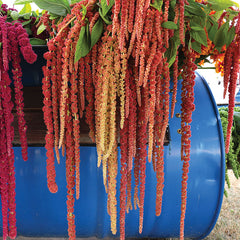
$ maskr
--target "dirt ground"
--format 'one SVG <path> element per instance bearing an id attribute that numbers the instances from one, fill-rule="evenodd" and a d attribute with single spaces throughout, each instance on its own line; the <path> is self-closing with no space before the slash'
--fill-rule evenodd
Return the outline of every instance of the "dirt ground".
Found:
<path id="1" fill-rule="evenodd" d="M 228 197 L 224 197 L 220 215 L 214 229 L 213 230 L 210 235 L 206 238 L 204 239 L 209 240 L 240 240 L 240 180 L 237 180 L 234 176 L 232 171 L 229 171 L 229 176 L 231 184 L 231 188 L 229 189 L 226 188 L 228 193 Z"/>

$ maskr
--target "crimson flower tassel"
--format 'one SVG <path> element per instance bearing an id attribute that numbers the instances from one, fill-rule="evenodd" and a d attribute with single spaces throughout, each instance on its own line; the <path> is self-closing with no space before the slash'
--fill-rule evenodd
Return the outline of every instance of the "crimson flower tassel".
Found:
<path id="1" fill-rule="evenodd" d="M 195 57 L 194 53 L 191 51 L 186 51 L 185 54 L 186 59 L 184 60 L 184 64 L 182 76 L 183 79 L 182 84 L 182 90 L 181 97 L 182 101 L 181 108 L 181 135 L 182 133 L 181 140 L 181 159 L 183 162 L 182 186 L 181 193 L 181 206 L 180 229 L 180 239 L 183 240 L 184 238 L 184 223 L 186 210 L 187 198 L 187 185 L 189 166 L 190 157 L 191 139 L 190 141 L 191 133 L 191 127 L 190 125 L 192 121 L 192 113 L 195 109 L 194 100 L 194 95 L 195 75 L 194 71 L 196 70 Z"/>
<path id="2" fill-rule="evenodd" d="M 148 161 L 151 162 L 153 149 L 154 135 L 154 131 L 153 133 L 154 128 L 155 118 L 156 97 L 156 73 L 158 65 L 161 59 L 159 57 L 157 53 L 154 57 L 153 63 L 151 68 L 151 72 L 149 76 L 149 96 L 150 94 L 149 103 L 149 131 L 148 129 L 149 135 L 148 139 L 149 144 L 148 153 Z"/>
<path id="3" fill-rule="evenodd" d="M 170 2 L 169 0 L 165 0 L 164 3 L 165 4 L 164 11 L 163 20 L 164 22 L 168 21 L 168 17 L 169 13 L 168 15 L 169 7 L 169 2 Z M 164 40 L 166 48 L 170 47 L 169 46 L 169 41 L 168 43 L 169 39 L 169 29 L 164 29 Z"/>
<path id="4" fill-rule="evenodd" d="M 127 166 L 128 150 L 127 148 L 128 144 L 127 137 L 128 127 L 128 123 L 127 118 L 124 123 L 124 127 L 121 129 L 120 130 L 120 141 L 121 157 L 120 162 L 121 160 L 121 167 L 120 174 L 121 172 L 120 189 L 120 240 L 125 240 L 125 225 L 126 205 L 126 200 L 127 180 Z"/>
<path id="5" fill-rule="evenodd" d="M 164 61 L 163 66 L 162 72 L 163 76 L 163 91 L 164 109 L 164 116 L 163 123 L 161 131 L 160 144 L 160 146 L 163 145 L 164 141 L 164 139 L 166 131 L 168 125 L 169 117 L 169 98 L 170 76 L 168 63 L 166 58 L 164 58 L 163 61 Z"/>
<path id="6" fill-rule="evenodd" d="M 179 14 L 180 12 L 179 17 L 179 29 L 180 41 L 183 46 L 185 46 L 185 38 L 184 34 L 185 36 L 184 30 L 185 32 L 184 27 L 184 1 L 186 0 L 179 0 Z"/>
<path id="7" fill-rule="evenodd" d="M 75 240 L 76 238 L 75 216 L 74 213 L 74 198 L 75 174 L 74 176 L 75 170 L 75 163 L 74 159 L 75 157 L 74 148 L 74 144 L 72 131 L 73 127 L 72 119 L 69 106 L 70 98 L 67 101 L 66 111 L 67 109 L 66 118 L 66 131 L 65 135 L 66 145 L 66 170 L 67 192 L 67 202 L 66 200 L 67 206 L 67 214 L 68 228 L 68 232 L 69 240 Z"/>
<path id="8" fill-rule="evenodd" d="M 3 17 L 0 17 L 0 26 L 2 37 L 2 52 L 3 66 L 5 71 L 8 71 L 9 67 L 8 60 L 8 39 L 7 41 L 8 30 L 6 20 L 7 16 Z"/>
<path id="9" fill-rule="evenodd" d="M 27 129 L 26 122 L 24 118 L 24 110 L 23 112 L 24 105 L 23 98 L 23 94 L 22 73 L 20 63 L 21 62 L 20 53 L 18 48 L 18 44 L 15 33 L 15 26 L 10 25 L 12 26 L 9 27 L 8 38 L 10 41 L 11 54 L 12 66 L 13 80 L 14 84 L 15 98 L 16 109 L 18 118 L 18 125 L 21 144 L 22 152 L 22 157 L 25 162 L 28 158 L 28 154 L 27 150 L 28 150 L 27 140 L 26 133 Z"/>
<path id="10" fill-rule="evenodd" d="M 130 0 L 129 6 L 128 17 L 128 21 L 127 19 L 128 24 L 127 25 L 129 34 L 130 33 L 132 33 L 133 29 L 134 22 L 135 10 L 135 0 Z"/>
<path id="11" fill-rule="evenodd" d="M 125 46 L 125 37 L 127 25 L 127 9 L 128 11 L 127 5 L 129 0 L 122 0 L 121 9 L 121 21 L 120 30 L 119 43 L 119 47 L 121 51 L 122 51 Z"/>
<path id="12" fill-rule="evenodd" d="M 223 96 L 225 99 L 227 91 L 229 82 L 230 80 L 231 69 L 233 61 L 233 49 L 234 43 L 231 43 L 228 47 L 225 54 L 224 59 L 224 91 Z"/>
<path id="13" fill-rule="evenodd" d="M 2 72 L 0 68 L 0 90 L 1 88 L 0 95 L 0 140 L 1 138 L 0 145 L 0 188 L 1 194 L 2 214 L 3 236 L 3 240 L 6 240 L 8 235 L 8 189 L 9 175 L 7 151 L 7 145 L 6 132 L 4 116 L 3 108 L 2 103 L 3 86 L 3 82 L 1 78 Z"/>
<path id="14" fill-rule="evenodd" d="M 18 39 L 18 41 L 20 48 L 22 54 L 24 58 L 27 62 L 31 64 L 35 62 L 37 58 L 37 56 L 32 49 L 32 47 L 30 43 L 29 37 L 26 31 L 22 26 L 20 23 L 15 23 L 16 34 Z"/>
<path id="15" fill-rule="evenodd" d="M 147 121 L 146 117 L 147 103 L 148 99 L 147 97 L 148 93 L 147 89 L 143 88 L 142 99 L 142 105 L 139 109 L 138 116 L 138 128 L 137 132 L 139 135 L 137 138 L 139 142 L 139 150 L 138 148 L 139 154 L 140 159 L 139 157 L 140 183 L 140 189 L 139 210 L 139 231 L 140 235 L 142 233 L 143 225 L 144 205 L 145 191 L 146 171 L 146 166 L 147 148 L 146 150 L 147 142 Z"/>
<path id="16" fill-rule="evenodd" d="M 86 123 L 88 124 L 89 128 L 89 135 L 92 141 L 95 142 L 95 128 L 94 109 L 94 102 L 95 98 L 93 80 L 93 76 L 90 65 L 91 63 L 91 59 L 89 55 L 88 54 L 85 58 L 85 74 L 86 78 L 85 81 L 85 85 L 86 99 L 88 103 L 86 107 Z"/>
<path id="17" fill-rule="evenodd" d="M 12 238 L 15 238 L 17 233 L 16 224 L 16 211 L 15 194 L 16 196 L 15 189 L 16 185 L 15 184 L 15 176 L 14 157 L 14 153 L 12 147 L 12 143 L 14 136 L 14 131 L 13 126 L 11 126 L 12 123 L 14 119 L 12 112 L 13 104 L 11 100 L 11 87 L 10 89 L 11 80 L 9 77 L 8 73 L 3 69 L 3 66 L 1 66 L 1 88 L 2 96 L 1 94 L 2 99 L 3 113 L 6 131 L 7 155 L 6 154 L 7 159 L 6 160 L 8 163 L 8 176 L 9 174 L 8 183 L 8 204 L 9 212 L 8 210 L 9 231 L 8 235 Z"/>
<path id="18" fill-rule="evenodd" d="M 137 110 L 136 89 L 135 80 L 133 75 L 131 71 L 130 73 L 129 84 L 129 101 L 131 104 L 131 106 L 129 110 L 129 116 L 128 116 L 130 124 L 129 125 L 129 130 L 128 139 L 129 143 L 128 162 L 128 169 L 129 171 L 132 170 L 132 163 L 136 153 L 136 138 L 137 118 Z"/>
<path id="19" fill-rule="evenodd" d="M 116 34 L 117 30 L 117 26 L 119 23 L 119 19 L 118 19 L 121 7 L 121 0 L 115 0 L 114 11 L 113 17 L 112 32 L 112 36 L 114 36 Z"/>
<path id="20" fill-rule="evenodd" d="M 162 200 L 164 184 L 164 147 L 162 146 L 158 146 L 157 152 L 156 163 L 156 175 L 157 179 L 156 196 L 156 216 L 160 216 L 162 208 Z"/>
<path id="21" fill-rule="evenodd" d="M 48 65 L 47 67 L 43 67 L 43 69 L 44 77 L 42 81 L 43 85 L 42 87 L 44 98 L 43 102 L 44 102 L 43 110 L 44 116 L 44 121 L 47 128 L 47 132 L 45 138 L 46 142 L 45 147 L 47 151 L 46 156 L 47 154 L 47 175 L 48 187 L 50 191 L 50 192 L 55 193 L 58 191 L 58 187 L 55 181 L 56 175 L 54 163 L 54 150 L 53 152 L 54 144 L 53 128 L 52 113 L 52 106 L 50 84 L 50 71 Z M 48 63 L 50 63 L 51 55 L 51 53 L 47 52 L 49 53 L 45 53 L 45 57 L 47 57 Z"/>
<path id="22" fill-rule="evenodd" d="M 173 65 L 173 92 L 172 96 L 171 109 L 171 118 L 173 118 L 174 112 L 176 101 L 177 91 L 178 75 L 178 55 L 177 53 L 176 58 Z"/>
<path id="23" fill-rule="evenodd" d="M 236 43 L 236 45 L 233 50 L 233 56 L 231 73 L 229 87 L 228 91 L 229 93 L 229 97 L 228 116 L 228 122 L 226 139 L 225 148 L 225 152 L 227 153 L 229 152 L 229 148 L 231 136 L 231 131 L 233 122 L 233 118 L 235 102 L 235 94 L 236 90 L 237 82 L 239 71 L 239 58 L 240 56 L 239 51 L 239 47 Z"/>

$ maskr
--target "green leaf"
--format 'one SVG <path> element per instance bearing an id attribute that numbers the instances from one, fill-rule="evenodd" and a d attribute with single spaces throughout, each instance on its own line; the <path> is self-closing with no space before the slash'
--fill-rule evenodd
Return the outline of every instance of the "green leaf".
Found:
<path id="1" fill-rule="evenodd" d="M 163 28 L 172 29 L 177 30 L 178 28 L 177 24 L 173 23 L 175 22 L 169 21 L 165 21 L 167 22 L 163 22 L 162 25 Z"/>
<path id="2" fill-rule="evenodd" d="M 50 21 L 51 20 L 59 18 L 59 15 L 58 15 L 51 13 L 49 17 Z"/>
<path id="3" fill-rule="evenodd" d="M 30 38 L 30 41 L 31 45 L 46 45 L 46 40 L 44 40 L 36 38 Z"/>
<path id="4" fill-rule="evenodd" d="M 234 112 L 234 117 L 235 125 L 236 123 L 239 129 L 240 127 L 240 112 Z"/>
<path id="5" fill-rule="evenodd" d="M 211 41 L 213 41 L 215 37 L 216 33 L 218 30 L 218 24 L 216 21 L 211 27 L 208 32 L 208 36 Z"/>
<path id="6" fill-rule="evenodd" d="M 19 16 L 19 13 L 15 11 L 12 11 L 11 14 L 11 18 L 14 20 L 18 20 Z"/>
<path id="7" fill-rule="evenodd" d="M 38 27 L 37 31 L 37 35 L 40 35 L 44 30 L 45 32 L 46 26 L 44 24 L 42 24 Z"/>
<path id="8" fill-rule="evenodd" d="M 225 23 L 220 27 L 216 33 L 213 41 L 214 45 L 218 48 L 221 48 L 224 44 L 225 46 L 227 35 L 229 24 L 227 21 L 226 23 Z"/>
<path id="9" fill-rule="evenodd" d="M 178 47 L 180 44 L 179 34 L 179 30 L 178 30 L 176 31 L 175 32 L 174 37 L 172 37 L 169 41 L 169 47 L 166 51 L 165 53 L 165 57 L 167 57 L 169 65 L 170 68 L 171 66 L 174 62 L 175 61 Z"/>
<path id="10" fill-rule="evenodd" d="M 32 11 L 32 17 L 38 18 L 38 15 L 36 11 Z"/>
<path id="11" fill-rule="evenodd" d="M 39 8 L 44 9 L 50 12 L 51 13 L 55 14 L 59 16 L 66 16 L 67 13 L 70 13 L 70 5 L 68 0 L 33 0 L 33 1 Z"/>
<path id="12" fill-rule="evenodd" d="M 32 20 L 31 18 L 30 20 L 22 22 L 22 24 L 21 22 L 22 26 L 25 26 L 29 24 Z"/>
<path id="13" fill-rule="evenodd" d="M 200 17 L 204 18 L 206 17 L 206 13 L 202 10 L 202 7 L 194 4 L 194 6 L 192 5 L 185 5 L 185 11 L 186 11 L 192 14 L 198 16 L 202 16 Z"/>
<path id="14" fill-rule="evenodd" d="M 106 16 L 110 9 L 111 9 L 115 2 L 114 0 L 110 0 L 109 3 L 109 5 L 107 5 L 107 1 L 105 0 L 101 0 L 102 15 L 105 16 Z"/>
<path id="15" fill-rule="evenodd" d="M 87 13 L 87 7 L 83 5 L 81 11 L 81 12 L 84 19 Z"/>
<path id="16" fill-rule="evenodd" d="M 108 25 L 112 24 L 112 22 L 107 15 L 105 16 L 103 15 L 102 10 L 103 9 L 99 8 L 99 13 L 104 22 Z"/>
<path id="17" fill-rule="evenodd" d="M 154 3 L 150 3 L 150 6 L 156 9 L 157 9 L 160 13 L 162 8 L 163 2 L 163 0 L 155 0 Z"/>
<path id="18" fill-rule="evenodd" d="M 207 39 L 206 32 L 204 30 L 200 31 L 194 31 L 190 30 L 190 34 L 192 38 L 203 45 L 207 47 L 208 43 L 207 44 Z"/>
<path id="19" fill-rule="evenodd" d="M 16 0 L 14 3 L 14 5 L 20 5 L 30 3 L 34 2 L 31 0 Z"/>
<path id="20" fill-rule="evenodd" d="M 234 26 L 228 31 L 227 36 L 226 43 L 226 47 L 228 47 L 231 43 L 233 40 L 235 36 L 235 27 Z"/>
<path id="21" fill-rule="evenodd" d="M 203 27 L 194 21 L 190 21 L 190 28 L 195 31 L 204 31 L 204 27 Z"/>
<path id="22" fill-rule="evenodd" d="M 27 13 L 31 13 L 31 9 L 32 11 L 30 3 L 26 3 L 22 9 L 19 13 L 19 15 L 23 15 Z"/>
<path id="23" fill-rule="evenodd" d="M 192 26 L 191 29 L 195 31 L 202 31 L 204 29 L 200 26 Z"/>
<path id="24" fill-rule="evenodd" d="M 176 4 L 176 0 L 171 0 L 170 2 L 170 6 L 173 10 L 174 9 Z M 163 2 L 163 1 L 162 0 L 162 2 Z"/>
<path id="25" fill-rule="evenodd" d="M 27 13 L 19 15 L 19 17 L 23 18 L 25 20 L 29 20 L 31 16 L 31 13 Z"/>
<path id="26" fill-rule="evenodd" d="M 192 42 L 191 41 L 191 45 L 192 49 L 200 54 L 201 54 L 201 43 L 200 43 L 196 41 Z"/>
<path id="27" fill-rule="evenodd" d="M 208 0 L 208 3 L 211 4 L 211 8 L 216 11 L 221 11 L 227 9 L 227 8 L 233 6 L 237 6 L 238 8 L 238 3 L 237 5 L 234 1 L 230 0 Z"/>
<path id="28" fill-rule="evenodd" d="M 71 4 L 75 4 L 76 3 L 80 1 L 78 0 L 71 0 Z"/>
<path id="29" fill-rule="evenodd" d="M 31 36 L 32 34 L 32 32 L 30 28 L 29 27 L 25 27 L 25 29 L 28 35 Z"/>
<path id="30" fill-rule="evenodd" d="M 0 42 L 0 49 L 2 46 L 2 42 Z"/>
<path id="31" fill-rule="evenodd" d="M 3 4 L 2 0 L 0 0 L 0 4 L 2 5 Z"/>
<path id="32" fill-rule="evenodd" d="M 209 31 L 212 26 L 210 22 L 208 21 L 207 20 L 206 25 L 207 32 L 209 32 Z"/>
<path id="33" fill-rule="evenodd" d="M 95 45 L 101 36 L 103 31 L 103 22 L 101 18 L 100 17 L 93 27 L 91 35 L 91 48 Z"/>
<path id="34" fill-rule="evenodd" d="M 193 16 L 190 21 L 190 25 L 194 25 L 201 26 L 204 28 L 205 26 L 205 22 L 203 18 L 199 16 Z"/>
<path id="35" fill-rule="evenodd" d="M 90 49 L 90 42 L 88 38 L 89 30 L 88 26 L 83 26 L 81 29 L 79 36 L 79 38 L 76 46 L 75 57 L 74 62 L 76 63 L 82 57 L 84 57 L 89 53 Z"/>

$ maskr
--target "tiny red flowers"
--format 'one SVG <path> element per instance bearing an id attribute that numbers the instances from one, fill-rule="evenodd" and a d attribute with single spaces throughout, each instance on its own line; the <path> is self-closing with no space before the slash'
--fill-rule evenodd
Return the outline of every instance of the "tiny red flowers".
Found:
<path id="1" fill-rule="evenodd" d="M 22 149 L 22 158 L 26 161 L 28 157 L 27 154 L 27 145 L 26 132 L 27 128 L 24 116 L 24 108 L 22 87 L 23 89 L 22 80 L 21 61 L 19 47 L 25 60 L 29 63 L 33 63 L 36 59 L 37 55 L 33 51 L 27 34 L 20 23 L 10 23 L 6 21 L 8 17 L 0 16 L 0 41 L 2 45 L 0 52 L 0 140 L 0 182 L 2 210 L 3 238 L 5 240 L 8 236 L 12 239 L 15 239 L 17 234 L 16 219 L 16 204 L 15 199 L 16 195 L 15 190 L 16 186 L 15 179 L 14 152 L 12 143 L 14 138 L 14 130 L 12 124 L 14 119 L 13 112 L 14 102 L 12 99 L 12 92 L 11 85 L 12 81 L 10 78 L 9 70 L 11 65 L 12 74 L 14 89 L 16 113 L 17 113 L 19 133 Z"/>

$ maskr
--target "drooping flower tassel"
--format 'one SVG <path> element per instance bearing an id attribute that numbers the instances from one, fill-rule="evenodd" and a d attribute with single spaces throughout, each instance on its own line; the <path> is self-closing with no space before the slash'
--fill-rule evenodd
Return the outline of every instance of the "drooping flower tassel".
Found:
<path id="1" fill-rule="evenodd" d="M 176 101 L 177 91 L 178 75 L 178 53 L 177 55 L 173 65 L 173 89 L 172 94 L 171 109 L 171 118 L 173 118 L 174 112 Z"/>
<path id="2" fill-rule="evenodd" d="M 168 14 L 169 9 L 169 5 L 170 1 L 169 0 L 165 0 L 164 2 L 165 6 L 164 7 L 163 22 L 164 22 L 168 21 L 168 17 L 169 13 Z M 169 48 L 169 29 L 164 29 L 164 37 L 163 35 L 164 39 L 165 47 L 168 48 Z"/>
<path id="3" fill-rule="evenodd" d="M 69 240 L 74 240 L 77 238 L 76 237 L 75 217 L 74 212 L 74 196 L 75 190 L 74 192 L 75 180 L 75 174 L 74 176 L 75 170 L 75 163 L 74 159 L 75 157 L 74 148 L 74 144 L 72 132 L 73 126 L 72 120 L 69 103 L 70 103 L 70 98 L 67 102 L 66 111 L 67 109 L 66 120 L 66 172 L 67 190 L 68 188 L 67 195 L 67 202 L 66 200 L 67 206 L 67 214 L 68 228 L 68 232 Z"/>
<path id="4" fill-rule="evenodd" d="M 169 117 L 169 101 L 170 95 L 169 97 L 170 88 L 169 90 L 170 84 L 170 76 L 168 64 L 166 57 L 165 59 L 164 57 L 163 62 L 164 60 L 162 72 L 163 76 L 163 83 L 162 81 L 163 87 L 163 93 L 164 99 L 163 97 L 164 105 L 164 114 L 163 125 L 161 130 L 160 145 L 160 146 L 163 145 L 164 141 L 164 139 L 166 131 L 168 125 Z"/>
<path id="5" fill-rule="evenodd" d="M 181 140 L 181 159 L 183 162 L 182 186 L 181 193 L 181 206 L 180 229 L 180 239 L 183 240 L 184 238 L 184 223 L 186 210 L 187 198 L 187 185 L 189 166 L 190 157 L 191 139 L 190 141 L 191 133 L 191 127 L 190 125 L 192 121 L 192 113 L 195 109 L 194 100 L 194 94 L 195 74 L 194 72 L 197 68 L 195 62 L 195 56 L 193 52 L 189 50 L 185 52 L 185 57 L 182 75 L 183 80 L 182 83 L 182 89 L 181 98 L 182 102 L 181 107 L 181 135 L 182 133 Z"/>
<path id="6" fill-rule="evenodd" d="M 147 128 L 147 121 L 146 114 L 148 98 L 148 96 L 147 98 L 148 92 L 145 87 L 144 89 L 143 87 L 142 96 L 142 105 L 139 109 L 138 116 L 138 129 L 137 131 L 139 135 L 137 139 L 138 139 L 139 143 L 139 150 L 138 148 L 139 154 L 139 164 L 140 176 L 139 174 L 140 182 L 140 188 L 139 209 L 139 232 L 141 235 L 143 228 L 143 222 L 144 208 L 145 188 L 146 170 L 146 166 L 147 148 L 146 150 L 147 144 L 147 134 L 146 136 Z"/>
<path id="7" fill-rule="evenodd" d="M 4 116 L 2 102 L 3 87 L 2 82 L 2 71 L 0 68 L 0 91 L 1 89 L 0 96 L 0 140 L 1 138 L 0 145 L 0 188 L 1 194 L 2 214 L 2 222 L 3 240 L 6 240 L 8 235 L 8 197 L 9 193 L 8 192 L 9 172 L 8 162 L 7 151 L 7 145 L 6 132 Z"/>
<path id="8" fill-rule="evenodd" d="M 91 72 L 91 59 L 93 54 L 93 50 L 92 49 L 92 54 L 90 57 L 89 54 L 85 57 L 85 74 L 86 78 L 85 81 L 85 85 L 86 99 L 88 103 L 86 107 L 86 123 L 88 124 L 89 128 L 89 135 L 93 143 L 94 141 L 95 143 L 95 128 L 94 109 L 94 103 L 95 99 L 94 88 L 94 77 L 95 71 L 93 68 Z M 93 67 L 93 66 L 94 62 L 92 65 L 92 69 Z"/>
<path id="9" fill-rule="evenodd" d="M 121 167 L 120 174 L 121 172 L 120 189 L 120 240 L 125 240 L 125 225 L 126 205 L 126 200 L 127 180 L 127 167 L 128 149 L 127 150 L 128 143 L 127 139 L 128 121 L 126 120 L 125 119 L 124 126 L 120 131 L 120 141 L 121 157 L 120 162 L 121 160 Z"/>
<path id="10" fill-rule="evenodd" d="M 23 112 L 24 105 L 23 98 L 23 94 L 22 73 L 20 63 L 21 62 L 20 53 L 18 48 L 18 44 L 15 33 L 15 26 L 9 26 L 8 38 L 10 41 L 11 56 L 12 66 L 13 80 L 14 84 L 15 98 L 16 109 L 18 118 L 18 125 L 21 144 L 22 152 L 22 157 L 25 162 L 28 158 L 28 154 L 27 150 L 28 150 L 27 140 L 26 133 L 27 129 L 26 122 L 24 118 L 24 110 Z"/>
<path id="11" fill-rule="evenodd" d="M 13 103 L 11 100 L 11 87 L 10 89 L 11 80 L 9 77 L 8 73 L 3 69 L 3 65 L 0 66 L 1 76 L 0 80 L 1 78 L 0 84 L 2 107 L 3 111 L 4 123 L 6 131 L 6 150 L 7 148 L 6 160 L 8 164 L 8 173 L 7 171 L 8 177 L 8 212 L 9 216 L 8 217 L 9 225 L 8 234 L 11 238 L 15 238 L 17 233 L 16 224 L 16 211 L 15 194 L 16 196 L 15 190 L 16 186 L 15 179 L 14 154 L 12 146 L 12 142 L 14 138 L 14 130 L 12 125 L 14 118 L 12 112 L 13 107 Z"/>
<path id="12" fill-rule="evenodd" d="M 162 146 L 158 146 L 157 150 L 156 165 L 156 175 L 157 179 L 156 196 L 156 216 L 160 216 L 162 208 L 162 202 L 164 183 L 164 147 Z"/>
<path id="13" fill-rule="evenodd" d="M 117 153 L 118 155 L 117 148 L 117 143 L 115 142 L 113 150 L 109 158 L 108 159 L 108 169 L 109 179 L 108 190 L 109 206 L 111 221 L 111 228 L 112 234 L 116 234 L 117 230 L 117 207 L 116 190 L 116 186 L 117 182 L 116 178 L 117 176 L 118 168 Z"/>
<path id="14" fill-rule="evenodd" d="M 158 65 L 161 59 L 159 57 L 157 53 L 154 57 L 153 63 L 151 68 L 151 72 L 149 76 L 149 96 L 150 94 L 149 103 L 149 116 L 148 139 L 148 145 L 149 143 L 148 152 L 148 161 L 151 162 L 153 149 L 154 135 L 153 129 L 154 129 L 155 120 L 155 116 L 156 98 L 156 73 Z"/>
<path id="15" fill-rule="evenodd" d="M 31 64 L 35 62 L 37 58 L 37 56 L 33 50 L 32 51 L 32 47 L 30 43 L 29 37 L 26 31 L 22 26 L 20 23 L 15 23 L 16 34 L 20 48 L 22 55 L 27 62 Z"/>
<path id="16" fill-rule="evenodd" d="M 45 138 L 46 142 L 45 147 L 47 151 L 46 156 L 47 154 L 47 173 L 48 187 L 50 191 L 50 192 L 55 193 L 58 191 L 58 187 L 55 181 L 56 175 L 54 163 L 54 150 L 53 152 L 54 144 L 53 127 L 52 108 L 51 93 L 50 86 L 51 88 L 50 81 L 50 73 L 49 66 L 45 66 L 47 67 L 43 67 L 43 69 L 44 77 L 42 81 L 43 85 L 42 87 L 44 98 L 43 102 L 44 104 L 43 109 L 44 117 L 44 121 L 47 128 L 47 132 Z M 48 65 L 51 61 L 51 53 L 45 53 L 45 57 L 47 58 Z"/>
<path id="17" fill-rule="evenodd" d="M 133 158 L 135 157 L 136 153 L 136 140 L 137 120 L 137 104 L 136 87 L 134 75 L 130 71 L 129 85 L 130 89 L 129 94 L 129 101 L 131 104 L 131 106 L 129 110 L 129 116 L 128 116 L 130 124 L 129 125 L 129 130 L 128 139 L 129 143 L 128 162 L 128 170 L 131 171 L 133 166 L 132 161 L 133 163 Z"/>
<path id="18" fill-rule="evenodd" d="M 121 19 L 120 28 L 119 43 L 119 47 L 121 51 L 124 49 L 125 45 L 125 41 L 127 26 L 127 21 L 128 3 L 129 0 L 121 0 L 122 4 L 121 2 Z"/>
<path id="19" fill-rule="evenodd" d="M 129 213 L 129 210 L 132 210 L 132 197 L 131 193 L 132 185 L 131 186 L 132 178 L 132 172 L 128 170 L 127 175 L 127 201 L 126 208 L 126 212 Z"/>
<path id="20" fill-rule="evenodd" d="M 180 41 L 183 46 L 185 46 L 185 36 L 184 21 L 184 4 L 185 0 L 179 0 L 179 31 Z"/>
<path id="21" fill-rule="evenodd" d="M 225 146 L 225 152 L 227 153 L 229 152 L 229 148 L 231 136 L 231 132 L 233 122 L 233 118 L 235 102 L 235 95 L 237 83 L 237 81 L 239 74 L 239 63 L 240 55 L 238 43 L 235 47 L 234 45 L 233 53 L 234 52 L 233 56 L 231 73 L 230 77 L 230 81 L 228 90 L 229 94 L 228 116 L 228 122 L 226 139 Z"/>

